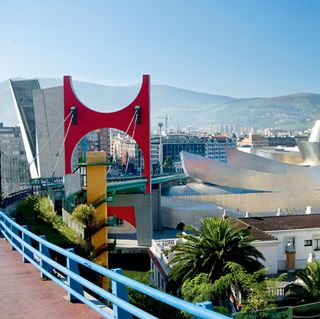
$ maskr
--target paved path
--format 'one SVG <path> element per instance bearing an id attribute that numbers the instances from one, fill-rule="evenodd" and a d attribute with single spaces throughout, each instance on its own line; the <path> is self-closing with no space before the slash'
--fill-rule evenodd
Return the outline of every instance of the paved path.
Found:
<path id="1" fill-rule="evenodd" d="M 70 303 L 66 298 L 67 292 L 52 281 L 44 281 L 40 280 L 39 271 L 31 264 L 23 264 L 22 257 L 17 251 L 12 251 L 7 241 L 0 237 L 0 319 L 98 319 L 102 317 L 87 306 L 83 304 Z"/>

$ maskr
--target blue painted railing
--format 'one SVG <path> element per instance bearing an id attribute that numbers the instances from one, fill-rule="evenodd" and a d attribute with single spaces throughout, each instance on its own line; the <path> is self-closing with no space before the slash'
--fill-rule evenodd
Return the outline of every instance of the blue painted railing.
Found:
<path id="1" fill-rule="evenodd" d="M 131 319 L 133 315 L 139 318 L 148 319 L 155 319 L 156 317 L 129 303 L 127 297 L 127 287 L 132 288 L 142 293 L 192 315 L 196 318 L 211 319 L 225 319 L 230 318 L 210 310 L 211 303 L 204 303 L 197 305 L 190 303 L 143 284 L 129 278 L 121 274 L 121 269 L 110 270 L 77 255 L 70 250 L 63 249 L 47 241 L 41 235 L 40 237 L 27 230 L 27 226 L 20 226 L 12 219 L 0 211 L 0 230 L 11 246 L 22 254 L 23 262 L 29 262 L 39 269 L 41 276 L 49 278 L 62 287 L 68 292 L 70 301 L 80 301 L 86 304 L 105 318 L 112 319 Z M 108 277 L 112 283 L 112 293 L 109 292 L 96 285 L 79 275 L 78 266 L 80 264 L 104 276 Z M 112 303 L 113 311 L 106 311 L 102 309 L 94 302 L 86 298 L 83 292 L 84 289 L 93 292 L 101 298 Z M 57 262 L 50 258 L 50 251 L 54 251 L 66 258 L 66 266 Z M 31 238 L 37 245 L 31 245 Z M 38 249 L 33 246 L 39 247 Z"/>

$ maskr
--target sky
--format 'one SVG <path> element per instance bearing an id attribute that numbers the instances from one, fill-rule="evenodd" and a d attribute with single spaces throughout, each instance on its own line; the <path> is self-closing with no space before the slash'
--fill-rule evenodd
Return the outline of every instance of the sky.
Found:
<path id="1" fill-rule="evenodd" d="M 143 74 L 150 74 L 152 83 L 170 85 L 192 90 L 235 97 L 265 97 L 304 92 L 313 93 L 320 93 L 320 1 L 316 0 L 219 0 L 85 0 L 0 0 L 0 82 L 11 78 L 60 77 L 71 74 L 75 80 L 111 85 L 128 85 L 140 83 Z"/>

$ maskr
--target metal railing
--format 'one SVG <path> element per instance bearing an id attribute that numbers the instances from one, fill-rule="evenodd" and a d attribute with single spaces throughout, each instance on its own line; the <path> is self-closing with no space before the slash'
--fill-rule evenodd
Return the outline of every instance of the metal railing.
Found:
<path id="1" fill-rule="evenodd" d="M 26 197 L 31 194 L 31 190 L 29 189 L 24 189 L 26 190 L 21 190 L 10 194 L 5 198 L 2 201 L 2 206 L 5 207 L 9 206 L 10 205 L 14 204 L 18 201 Z"/>
<path id="2" fill-rule="evenodd" d="M 156 317 L 137 307 L 129 303 L 126 288 L 129 287 L 144 294 L 154 298 L 159 301 L 185 312 L 197 318 L 214 319 L 225 319 L 230 318 L 210 310 L 211 304 L 207 303 L 196 305 L 185 301 L 143 284 L 129 278 L 121 274 L 121 269 L 116 269 L 110 270 L 77 255 L 70 249 L 65 250 L 45 240 L 44 236 L 38 236 L 27 230 L 27 226 L 20 226 L 12 219 L 0 211 L 0 231 L 8 241 L 13 248 L 21 253 L 24 262 L 29 262 L 39 269 L 41 276 L 47 277 L 66 290 L 68 293 L 70 301 L 78 300 L 86 304 L 102 316 L 109 319 L 130 319 L 133 315 L 139 318 L 151 319 L 155 319 Z M 86 268 L 96 272 L 101 275 L 109 278 L 112 284 L 112 292 L 107 291 L 79 275 L 78 265 L 82 265 Z M 95 294 L 112 305 L 112 312 L 101 309 L 96 303 L 85 297 L 84 290 Z M 50 258 L 52 252 L 65 257 L 65 262 L 60 263 Z M 31 246 L 31 240 L 35 243 Z"/>

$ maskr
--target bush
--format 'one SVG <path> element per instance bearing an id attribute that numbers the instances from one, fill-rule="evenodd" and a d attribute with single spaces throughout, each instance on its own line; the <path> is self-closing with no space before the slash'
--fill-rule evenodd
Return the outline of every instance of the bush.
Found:
<path id="1" fill-rule="evenodd" d="M 147 312 L 160 319 L 164 319 L 168 318 L 175 319 L 182 319 L 189 318 L 179 310 L 167 304 L 162 302 L 131 288 L 129 288 L 128 291 L 129 298 L 129 302 L 134 305 Z"/>
<path id="2" fill-rule="evenodd" d="M 54 210 L 53 206 L 49 199 L 46 197 L 40 197 L 36 202 L 34 206 L 35 211 L 37 212 L 39 216 L 44 222 L 53 224 L 57 215 L 55 211 Z"/>
<path id="3" fill-rule="evenodd" d="M 22 225 L 26 224 L 29 228 L 29 230 L 37 235 L 46 235 L 47 240 L 61 247 L 68 247 L 80 244 L 80 239 L 72 228 L 63 223 L 62 217 L 57 215 L 50 200 L 46 197 L 38 195 L 29 196 L 18 204 L 16 209 L 15 216 L 17 222 Z"/>
<path id="4" fill-rule="evenodd" d="M 38 221 L 38 214 L 34 211 L 34 207 L 35 203 L 39 200 L 40 196 L 33 196 L 29 195 L 23 200 L 19 202 L 16 208 L 14 215 L 13 215 L 16 219 L 17 223 L 21 224 L 22 225 L 27 224 L 25 225 L 36 224 Z"/>
<path id="5" fill-rule="evenodd" d="M 96 210 L 92 205 L 80 204 L 75 209 L 72 214 L 71 219 L 87 228 L 87 230 L 92 231 L 94 231 L 98 225 L 97 226 L 96 215 Z"/>

